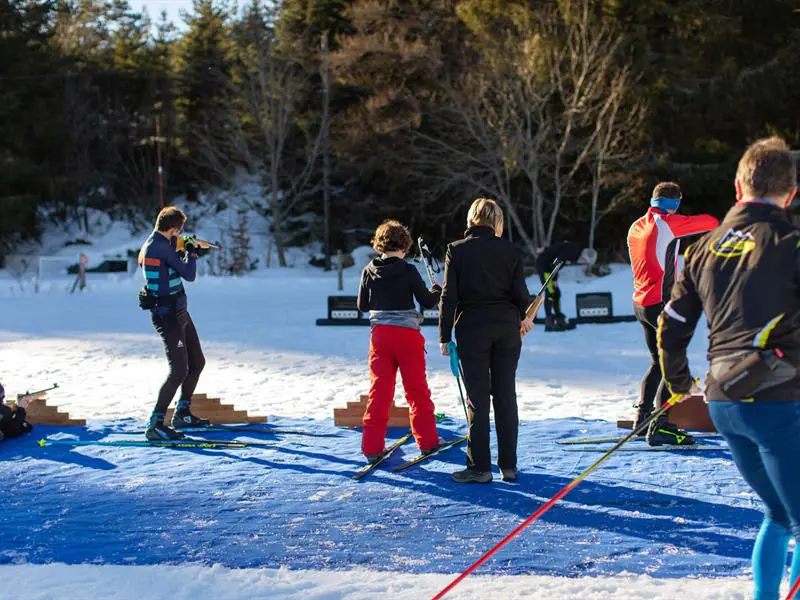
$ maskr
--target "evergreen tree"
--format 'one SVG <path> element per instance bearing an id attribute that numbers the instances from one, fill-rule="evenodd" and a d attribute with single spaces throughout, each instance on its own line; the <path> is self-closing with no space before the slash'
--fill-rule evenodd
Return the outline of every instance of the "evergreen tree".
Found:
<path id="1" fill-rule="evenodd" d="M 188 30 L 182 37 L 178 45 L 177 56 L 177 84 L 178 106 L 180 113 L 185 169 L 203 181 L 219 181 L 219 175 L 207 170 L 204 158 L 203 139 L 220 136 L 220 117 L 226 114 L 229 108 L 226 103 L 230 82 L 231 60 L 228 39 L 230 35 L 229 8 L 222 0 L 193 0 L 193 10 L 184 16 Z"/>
<path id="2" fill-rule="evenodd" d="M 53 34 L 52 23 L 54 15 L 52 4 L 17 0 L 0 0 L 0 124 L 0 219 L 0 263 L 5 254 L 11 251 L 17 242 L 37 234 L 37 207 L 59 192 L 63 172 L 61 142 L 64 138 L 64 121 L 58 92 L 64 81 L 64 65 L 51 45 Z"/>

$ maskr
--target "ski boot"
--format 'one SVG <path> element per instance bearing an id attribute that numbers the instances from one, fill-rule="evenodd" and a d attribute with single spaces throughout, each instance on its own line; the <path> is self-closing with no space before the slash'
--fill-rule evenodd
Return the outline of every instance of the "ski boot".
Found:
<path id="1" fill-rule="evenodd" d="M 693 437 L 673 424 L 668 422 L 665 417 L 651 423 L 647 435 L 647 441 L 650 446 L 673 445 L 694 445 L 695 441 Z"/>
<path id="2" fill-rule="evenodd" d="M 556 317 L 551 316 L 547 316 L 545 320 L 545 332 L 556 332 L 565 330 L 557 321 Z"/>
<path id="3" fill-rule="evenodd" d="M 575 329 L 576 325 L 571 322 L 564 314 L 560 313 L 556 317 L 556 322 L 563 331 Z"/>
<path id="4" fill-rule="evenodd" d="M 374 464 L 380 461 L 384 456 L 387 450 L 385 447 L 384 450 L 379 453 L 375 454 L 370 454 L 364 456 L 369 464 Z"/>
<path id="5" fill-rule="evenodd" d="M 210 425 L 210 421 L 206 419 L 202 419 L 197 417 L 187 410 L 176 410 L 172 419 L 172 426 L 174 429 L 197 428 L 207 427 Z"/>
<path id="6" fill-rule="evenodd" d="M 438 441 L 436 446 L 430 449 L 424 450 L 421 449 L 421 454 L 425 456 L 429 455 L 435 452 L 439 449 L 439 447 L 445 444 L 446 444 L 446 442 L 443 438 L 439 437 Z"/>
<path id="7" fill-rule="evenodd" d="M 186 436 L 181 432 L 177 431 L 159 422 L 154 424 L 149 425 L 145 432 L 145 436 L 148 441 L 177 440 L 183 439 Z"/>

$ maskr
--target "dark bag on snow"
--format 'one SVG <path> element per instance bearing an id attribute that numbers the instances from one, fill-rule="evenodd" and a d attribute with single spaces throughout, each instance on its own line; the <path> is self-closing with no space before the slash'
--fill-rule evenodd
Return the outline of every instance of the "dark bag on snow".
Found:
<path id="1" fill-rule="evenodd" d="M 33 430 L 33 426 L 25 420 L 26 413 L 24 409 L 20 407 L 13 409 L 5 405 L 0 404 L 0 432 L 7 438 L 15 438 Z"/>

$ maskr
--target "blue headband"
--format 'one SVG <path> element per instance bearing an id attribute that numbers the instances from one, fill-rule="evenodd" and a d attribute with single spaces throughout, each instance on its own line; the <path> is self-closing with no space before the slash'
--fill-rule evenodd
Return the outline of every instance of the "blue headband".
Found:
<path id="1" fill-rule="evenodd" d="M 658 197 L 650 199 L 650 206 L 666 211 L 673 210 L 678 210 L 681 200 L 680 198 L 673 198 Z"/>

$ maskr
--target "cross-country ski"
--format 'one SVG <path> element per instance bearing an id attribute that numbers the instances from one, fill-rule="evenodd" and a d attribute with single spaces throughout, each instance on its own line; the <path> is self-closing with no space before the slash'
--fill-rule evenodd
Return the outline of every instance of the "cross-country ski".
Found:
<path id="1" fill-rule="evenodd" d="M 408 433 L 389 446 L 386 450 L 380 453 L 379 456 L 359 469 L 352 477 L 353 479 L 358 480 L 369 474 L 380 466 L 384 462 L 392 456 L 392 454 L 411 438 L 411 433 Z"/>

